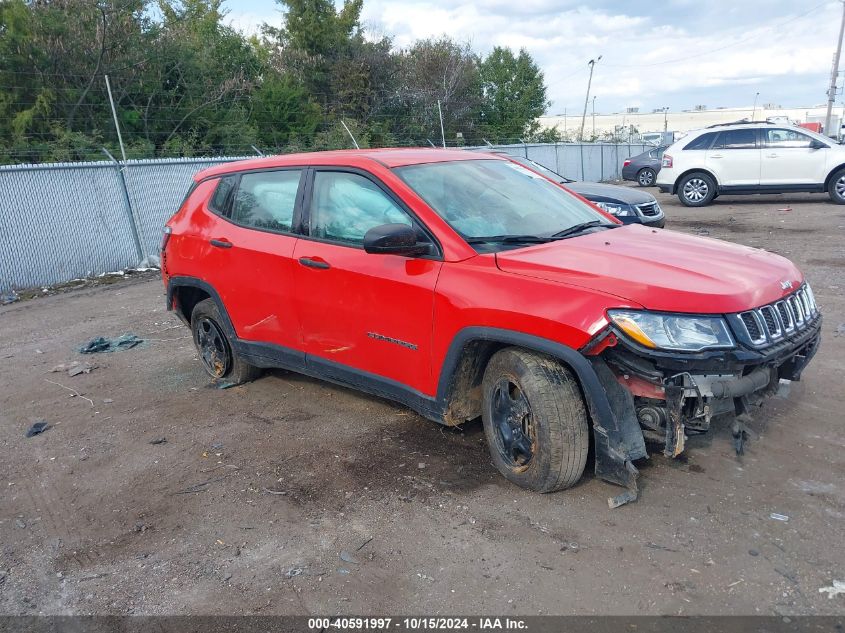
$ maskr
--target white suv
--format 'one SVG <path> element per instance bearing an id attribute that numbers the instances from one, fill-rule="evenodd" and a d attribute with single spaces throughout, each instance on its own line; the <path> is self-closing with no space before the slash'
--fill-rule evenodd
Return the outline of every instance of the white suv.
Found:
<path id="1" fill-rule="evenodd" d="M 833 202 L 845 205 L 845 146 L 838 145 L 831 139 L 799 127 L 769 123 L 740 123 L 714 125 L 691 133 L 665 150 L 656 184 L 662 192 L 676 193 L 684 205 L 694 207 L 707 206 L 718 194 L 747 194 L 827 191 Z"/>

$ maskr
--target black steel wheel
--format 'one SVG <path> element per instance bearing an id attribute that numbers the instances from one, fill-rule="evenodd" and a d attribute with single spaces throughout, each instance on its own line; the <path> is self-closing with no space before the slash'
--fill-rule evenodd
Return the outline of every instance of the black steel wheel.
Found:
<path id="1" fill-rule="evenodd" d="M 482 419 L 492 461 L 501 474 L 521 487 L 538 492 L 549 492 L 570 487 L 579 480 L 585 467 L 589 445 L 589 426 L 585 404 L 577 381 L 566 367 L 554 358 L 522 349 L 512 347 L 500 350 L 489 360 L 482 382 Z"/>
<path id="2" fill-rule="evenodd" d="M 196 304 L 191 314 L 191 326 L 194 342 L 204 369 L 214 381 L 227 386 L 240 384 L 254 380 L 261 375 L 261 369 L 246 362 L 237 354 L 227 334 L 227 330 L 216 303 L 210 298 Z"/>

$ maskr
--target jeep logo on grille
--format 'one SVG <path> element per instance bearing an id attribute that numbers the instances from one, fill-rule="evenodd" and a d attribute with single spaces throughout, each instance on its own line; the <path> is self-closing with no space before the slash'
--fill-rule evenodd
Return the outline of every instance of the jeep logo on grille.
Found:
<path id="1" fill-rule="evenodd" d="M 792 281 L 790 280 L 783 280 L 785 281 L 781 281 L 781 286 L 783 290 L 787 290 L 792 289 L 793 285 Z"/>

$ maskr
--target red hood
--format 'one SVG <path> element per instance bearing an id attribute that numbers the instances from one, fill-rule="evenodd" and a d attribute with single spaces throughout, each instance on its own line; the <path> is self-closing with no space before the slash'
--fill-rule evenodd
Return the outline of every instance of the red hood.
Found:
<path id="1" fill-rule="evenodd" d="M 772 253 L 723 241 L 664 230 L 654 230 L 638 225 L 627 225 L 616 229 L 591 233 L 577 237 L 496 254 L 497 264 L 502 271 L 595 289 L 638 303 L 649 310 L 696 313 L 725 313 L 738 312 L 772 302 L 790 293 L 803 282 L 803 275 L 791 261 Z M 782 284 L 788 281 L 793 285 L 785 289 Z"/>

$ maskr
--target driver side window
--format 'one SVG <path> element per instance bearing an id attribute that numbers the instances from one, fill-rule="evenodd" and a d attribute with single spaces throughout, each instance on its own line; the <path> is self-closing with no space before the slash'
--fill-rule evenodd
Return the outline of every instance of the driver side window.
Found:
<path id="1" fill-rule="evenodd" d="M 314 175 L 313 195 L 310 210 L 310 235 L 314 237 L 356 245 L 362 245 L 364 235 L 368 230 L 380 225 L 396 223 L 414 226 L 411 218 L 373 182 L 357 173 L 318 171 Z"/>

